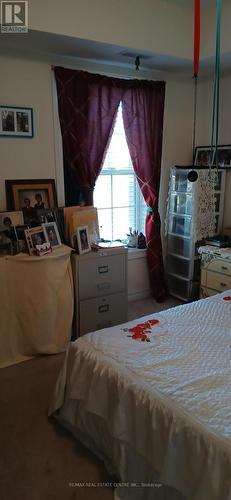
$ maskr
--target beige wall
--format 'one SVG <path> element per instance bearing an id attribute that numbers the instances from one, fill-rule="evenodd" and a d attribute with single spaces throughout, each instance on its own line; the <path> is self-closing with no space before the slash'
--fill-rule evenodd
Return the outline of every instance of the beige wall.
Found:
<path id="1" fill-rule="evenodd" d="M 213 87 L 213 82 L 211 81 L 205 81 L 199 84 L 198 93 L 197 133 L 197 145 L 210 145 L 211 141 L 211 123 L 212 109 Z M 231 76 L 226 76 L 220 79 L 220 104 L 219 127 L 219 144 L 231 144 L 230 120 L 231 114 L 231 102 L 230 98 Z M 230 195 L 231 191 L 231 172 L 227 171 L 226 180 L 223 227 L 231 227 L 231 199 Z"/>
<path id="2" fill-rule="evenodd" d="M 201 53 L 204 59 L 205 58 L 214 56 L 215 52 L 216 34 L 216 5 L 218 3 L 214 0 L 214 2 L 207 2 L 207 5 L 202 3 L 201 14 Z M 230 25 L 231 13 L 231 4 L 230 0 L 222 0 L 221 23 L 221 53 L 229 53 L 231 50 Z"/>
<path id="3" fill-rule="evenodd" d="M 57 115 L 54 123 L 52 81 L 53 75 L 50 64 L 39 61 L 2 57 L 0 61 L 0 72 L 5 77 L 0 79 L 0 87 L 1 103 L 6 105 L 29 106 L 34 109 L 34 121 L 35 135 L 33 139 L 26 139 L 0 138 L 0 209 L 5 209 L 5 179 L 23 178 L 27 179 L 40 178 L 55 178 L 57 183 L 59 204 L 63 205 L 62 151 L 60 149 L 60 139 L 58 127 L 54 126 L 58 124 Z M 162 221 L 162 234 L 164 229 L 164 221 L 166 210 L 166 200 L 168 188 L 169 168 L 175 164 L 186 165 L 191 163 L 193 100 L 193 84 L 191 79 L 184 81 L 168 78 L 166 86 L 166 95 L 164 121 L 163 149 L 160 199 L 159 204 Z M 197 125 L 197 145 L 205 145 L 210 143 L 210 132 L 212 97 L 212 82 L 199 82 Z M 231 144 L 230 131 L 231 102 L 230 96 L 231 77 L 223 77 L 221 83 L 220 144 Z M 224 226 L 231 226 L 231 172 L 227 174 L 224 220 Z M 87 65 L 85 69 L 93 71 L 107 71 L 106 67 L 99 66 L 92 69 Z M 119 77 L 119 70 L 114 68 L 115 75 Z M 112 67 L 108 71 L 112 75 Z"/>
<path id="4" fill-rule="evenodd" d="M 150 51 L 167 55 L 172 55 L 191 58 L 193 34 L 193 5 L 191 1 L 177 2 L 169 0 L 69 0 L 65 2 L 61 0 L 29 0 L 29 23 L 31 29 L 55 33 L 124 46 L 131 48 Z"/>
<path id="5" fill-rule="evenodd" d="M 123 46 L 130 48 L 150 51 L 168 56 L 183 57 L 193 59 L 193 31 L 194 15 L 193 10 L 194 0 L 65 0 L 29 0 L 29 23 L 31 29 L 55 33 Z M 216 0 L 212 2 L 201 2 L 201 58 L 213 56 L 215 51 Z M 221 46 L 222 52 L 230 52 L 231 48 L 230 29 L 231 4 L 230 0 L 222 0 L 222 15 Z"/>
<path id="6" fill-rule="evenodd" d="M 189 82 L 185 81 L 168 81 L 166 87 L 166 94 L 164 120 L 163 148 L 162 159 L 162 166 L 161 183 L 159 204 L 160 212 L 162 216 L 162 235 L 164 231 L 164 219 L 166 212 L 166 200 L 168 191 L 169 173 L 169 168 L 174 165 L 190 165 L 192 161 L 192 121 L 193 99 L 193 91 L 192 82 L 190 78 Z"/>
<path id="7" fill-rule="evenodd" d="M 5 179 L 12 179 L 55 178 L 58 189 L 59 204 L 63 205 L 62 151 L 60 149 L 60 140 L 59 131 L 55 125 L 59 124 L 57 115 L 53 124 L 53 107 L 52 84 L 53 73 L 49 64 L 38 61 L 31 61 L 23 59 L 5 58 L 0 58 L 0 72 L 6 77 L 0 81 L 0 91 L 2 103 L 7 105 L 30 106 L 34 109 L 34 117 L 35 137 L 31 139 L 0 139 L 1 168 L 0 173 L 0 209 L 5 209 Z M 174 80 L 168 80 L 166 87 L 166 99 L 164 119 L 163 153 L 161 183 L 160 210 L 162 220 L 164 220 L 166 209 L 166 201 L 168 185 L 169 167 L 176 163 L 183 164 L 190 162 L 191 146 L 192 106 L 192 84 L 190 78 L 189 82 L 178 82 Z M 103 69 L 99 65 L 98 72 Z M 118 77 L 118 69 L 115 73 Z"/>
<path id="8" fill-rule="evenodd" d="M 46 64 L 40 64 L 23 60 L 7 58 L 0 58 L 0 86 L 1 104 L 16 106 L 32 107 L 34 112 L 34 138 L 30 139 L 24 138 L 0 138 L 0 209 L 5 209 L 5 179 L 16 179 L 55 178 L 54 141 L 53 115 L 51 75 L 50 67 Z"/>

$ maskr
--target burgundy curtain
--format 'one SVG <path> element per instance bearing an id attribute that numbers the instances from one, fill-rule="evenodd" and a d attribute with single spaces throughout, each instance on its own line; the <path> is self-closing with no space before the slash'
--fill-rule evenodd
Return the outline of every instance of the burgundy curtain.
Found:
<path id="1" fill-rule="evenodd" d="M 56 67 L 55 72 L 58 100 L 59 115 L 60 121 L 63 145 L 63 151 L 65 162 L 69 177 L 72 181 L 81 191 L 84 202 L 88 205 L 93 205 L 93 193 L 95 182 L 100 172 L 109 141 L 112 133 L 118 107 L 122 97 L 122 88 L 116 86 L 116 80 L 103 76 L 90 74 L 86 72 Z"/>
<path id="2" fill-rule="evenodd" d="M 122 106 L 124 126 L 128 145 L 134 169 L 143 195 L 147 206 L 146 229 L 147 253 L 151 287 L 152 293 L 157 301 L 162 301 L 168 292 L 165 284 L 160 229 L 160 218 L 158 210 L 158 202 L 160 178 L 162 146 L 163 116 L 164 110 L 165 86 L 165 82 L 148 82 L 136 81 L 135 85 L 131 88 L 127 90 L 123 97 Z"/>
<path id="3" fill-rule="evenodd" d="M 100 172 L 113 129 L 115 119 L 119 104 L 122 100 L 123 116 L 126 136 L 135 172 L 141 189 L 148 208 L 148 213 L 146 221 L 146 233 L 149 271 L 152 292 L 157 301 L 163 300 L 166 294 L 160 232 L 160 218 L 158 210 L 158 201 L 160 177 L 164 104 L 165 92 L 165 83 L 139 80 L 127 80 L 92 74 L 86 72 L 57 67 L 55 71 L 58 99 L 59 115 L 62 135 L 64 158 L 69 177 L 77 187 L 81 189 L 85 204 L 93 204 L 93 193 L 95 182 Z"/>

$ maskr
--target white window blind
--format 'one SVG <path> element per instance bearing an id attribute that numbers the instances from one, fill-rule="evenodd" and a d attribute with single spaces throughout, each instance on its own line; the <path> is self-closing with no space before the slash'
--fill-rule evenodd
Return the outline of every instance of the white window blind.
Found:
<path id="1" fill-rule="evenodd" d="M 114 130 L 101 172 L 97 180 L 94 192 L 94 205 L 98 210 L 98 214 L 100 230 L 100 237 L 108 240 L 125 239 L 130 227 L 134 230 L 142 231 L 144 234 L 145 228 L 146 206 L 135 176 L 126 140 L 122 117 L 122 108 L 120 104 Z"/>

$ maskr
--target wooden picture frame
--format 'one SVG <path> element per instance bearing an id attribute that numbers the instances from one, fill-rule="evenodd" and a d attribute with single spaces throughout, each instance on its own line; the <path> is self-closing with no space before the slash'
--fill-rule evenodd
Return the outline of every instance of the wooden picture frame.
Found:
<path id="1" fill-rule="evenodd" d="M 91 246 L 89 240 L 88 226 L 81 226 L 77 228 L 76 234 L 77 238 L 77 242 L 78 250 L 79 254 L 83 254 L 91 251 Z"/>
<path id="2" fill-rule="evenodd" d="M 33 117 L 33 112 L 32 108 L 28 107 L 20 107 L 4 105 L 0 105 L 0 137 L 27 138 L 33 138 L 34 134 Z"/>
<path id="3" fill-rule="evenodd" d="M 5 180 L 6 193 L 7 209 L 10 210 L 27 210 L 36 209 L 53 208 L 57 206 L 57 197 L 56 192 L 55 183 L 54 179 L 33 179 L 27 180 L 18 179 L 14 180 Z"/>
<path id="4" fill-rule="evenodd" d="M 31 255 L 36 255 L 36 245 L 41 245 L 46 242 L 46 237 L 42 226 L 32 228 L 28 229 L 25 230 L 25 235 L 28 247 L 29 253 Z"/>

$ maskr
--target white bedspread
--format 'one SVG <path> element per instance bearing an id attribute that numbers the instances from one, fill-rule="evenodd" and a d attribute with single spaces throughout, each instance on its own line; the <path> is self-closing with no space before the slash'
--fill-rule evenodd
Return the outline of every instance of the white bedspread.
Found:
<path id="1" fill-rule="evenodd" d="M 72 425 L 77 425 L 77 414 L 70 416 L 70 401 L 78 401 L 88 414 L 100 416 L 103 420 L 113 439 L 129 446 L 137 456 L 143 457 L 152 470 L 157 472 L 160 480 L 178 490 L 189 500 L 231 500 L 231 301 L 224 301 L 222 297 L 231 295 L 230 291 L 194 303 L 181 306 L 122 325 L 91 333 L 82 337 L 70 346 L 66 361 L 56 386 L 55 395 L 49 412 L 52 413 L 61 408 L 62 418 L 69 420 Z M 153 318 L 159 319 L 160 323 L 153 326 L 149 336 L 150 342 L 133 340 L 123 329 Z M 132 479 L 126 477 L 126 466 L 119 467 L 123 481 Z"/>

